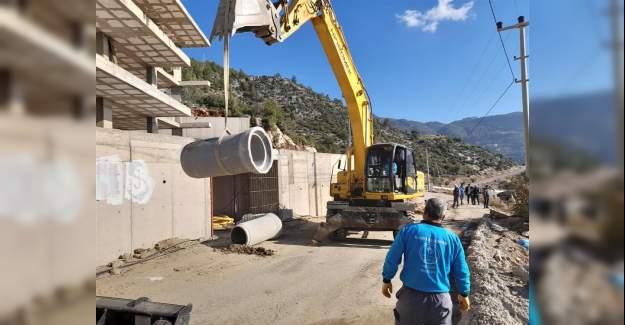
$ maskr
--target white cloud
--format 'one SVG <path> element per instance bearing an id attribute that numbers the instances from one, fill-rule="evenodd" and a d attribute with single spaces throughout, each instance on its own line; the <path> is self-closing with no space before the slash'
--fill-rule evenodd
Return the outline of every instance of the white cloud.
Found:
<path id="1" fill-rule="evenodd" d="M 470 1 L 464 4 L 460 7 L 454 7 L 452 3 L 455 0 L 438 0 L 438 4 L 424 13 L 417 10 L 407 10 L 402 14 L 397 14 L 396 17 L 402 23 L 411 28 L 419 28 L 426 32 L 430 32 L 432 33 L 436 31 L 441 21 L 463 21 L 467 19 L 475 1 Z"/>

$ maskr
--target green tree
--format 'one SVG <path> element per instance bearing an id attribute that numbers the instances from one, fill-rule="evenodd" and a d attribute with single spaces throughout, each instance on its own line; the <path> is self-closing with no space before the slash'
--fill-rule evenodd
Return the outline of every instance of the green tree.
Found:
<path id="1" fill-rule="evenodd" d="M 275 101 L 271 100 L 266 100 L 262 105 L 262 116 L 263 126 L 267 129 L 271 129 L 276 126 L 280 126 L 284 116 L 282 109 Z"/>

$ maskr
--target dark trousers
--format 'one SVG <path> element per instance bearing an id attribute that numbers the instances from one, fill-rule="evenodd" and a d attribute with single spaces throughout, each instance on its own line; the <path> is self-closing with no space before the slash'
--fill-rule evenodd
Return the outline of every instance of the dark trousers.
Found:
<path id="1" fill-rule="evenodd" d="M 484 208 L 489 208 L 489 203 L 490 199 L 489 196 L 484 196 L 483 201 L 484 199 Z"/>
<path id="2" fill-rule="evenodd" d="M 396 325 L 452 325 L 452 316 L 453 304 L 449 293 L 427 293 L 418 291 L 404 286 L 397 292 L 396 296 L 398 300 L 394 312 Z"/>
<path id="3" fill-rule="evenodd" d="M 454 199 L 452 207 L 455 208 L 459 206 L 459 198 L 458 196 L 454 196 Z"/>

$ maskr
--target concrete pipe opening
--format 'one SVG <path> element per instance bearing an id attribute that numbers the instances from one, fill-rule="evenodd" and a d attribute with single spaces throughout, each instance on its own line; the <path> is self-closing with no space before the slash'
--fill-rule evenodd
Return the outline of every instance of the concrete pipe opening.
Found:
<path id="1" fill-rule="evenodd" d="M 225 136 L 218 138 L 197 141 L 189 144 L 184 147 L 181 153 L 180 159 L 182 168 L 188 176 L 195 178 L 201 178 L 234 175 L 248 173 L 265 174 L 270 170 L 273 162 L 273 158 L 272 154 L 273 148 L 269 137 L 265 131 L 259 127 L 255 127 L 238 134 Z"/>
<path id="2" fill-rule="evenodd" d="M 239 244 L 243 245 L 247 244 L 248 240 L 248 237 L 244 229 L 237 227 L 236 227 L 232 230 L 231 235 L 231 240 L 233 244 Z"/>

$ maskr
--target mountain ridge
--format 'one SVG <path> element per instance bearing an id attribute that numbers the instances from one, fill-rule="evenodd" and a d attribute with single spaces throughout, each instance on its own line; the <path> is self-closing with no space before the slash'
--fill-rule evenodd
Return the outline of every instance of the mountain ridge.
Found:
<path id="1" fill-rule="evenodd" d="M 347 110 L 342 101 L 316 92 L 311 88 L 298 83 L 295 77 L 285 78 L 277 74 L 273 76 L 251 76 L 242 71 L 230 70 L 230 99 L 231 115 L 236 116 L 248 115 L 268 130 L 278 128 L 298 145 L 311 146 L 322 152 L 343 153 L 348 144 L 349 128 Z M 500 154 L 493 153 L 478 146 L 445 136 L 435 135 L 421 135 L 392 126 L 389 121 L 374 117 L 374 143 L 394 142 L 407 145 L 414 150 L 419 170 L 426 170 L 426 150 L 429 155 L 430 166 L 435 175 L 474 175 L 488 169 L 503 170 L 514 166 L 514 162 Z M 189 105 L 219 112 L 223 110 L 223 67 L 211 61 L 201 62 L 192 59 L 191 67 L 183 69 L 183 79 L 188 80 L 209 80 L 213 86 L 209 88 L 184 88 L 183 101 Z"/>
<path id="2" fill-rule="evenodd" d="M 447 123 L 437 122 L 422 122 L 405 119 L 383 118 L 388 120 L 392 125 L 402 130 L 410 132 L 415 131 L 421 134 L 428 135 L 442 135 L 454 138 L 458 138 L 469 143 L 482 147 L 492 152 L 501 154 L 509 158 L 518 163 L 524 162 L 524 152 L 522 116 L 522 112 L 510 112 L 512 113 L 488 116 L 483 118 L 473 117 L 469 117 Z"/>

